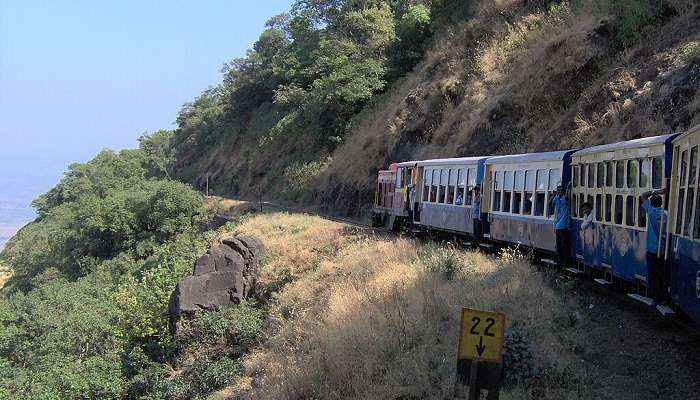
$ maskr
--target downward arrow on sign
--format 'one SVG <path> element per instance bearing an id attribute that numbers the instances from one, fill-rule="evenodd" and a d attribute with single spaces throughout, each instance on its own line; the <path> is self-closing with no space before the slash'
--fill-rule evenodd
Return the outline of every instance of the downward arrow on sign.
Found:
<path id="1" fill-rule="evenodd" d="M 480 356 L 482 355 L 486 348 L 486 347 L 483 343 L 483 336 L 480 336 L 480 342 L 477 346 L 476 344 L 476 349 L 478 353 L 479 357 Z"/>

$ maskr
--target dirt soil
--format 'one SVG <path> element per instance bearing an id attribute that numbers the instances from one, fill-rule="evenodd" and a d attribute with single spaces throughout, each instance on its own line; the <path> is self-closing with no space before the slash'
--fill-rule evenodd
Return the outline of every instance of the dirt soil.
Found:
<path id="1" fill-rule="evenodd" d="M 628 299 L 620 293 L 613 293 L 588 281 L 576 281 L 574 310 L 581 318 L 576 324 L 576 329 L 568 344 L 580 360 L 581 367 L 589 376 L 590 384 L 607 389 L 598 394 L 600 399 L 700 399 L 700 333 L 697 326 L 683 324 L 663 317 L 654 310 Z"/>

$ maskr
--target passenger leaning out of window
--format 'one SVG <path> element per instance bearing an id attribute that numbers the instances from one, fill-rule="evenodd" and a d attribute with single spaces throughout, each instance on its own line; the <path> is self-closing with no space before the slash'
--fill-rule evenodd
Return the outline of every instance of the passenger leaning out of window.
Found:
<path id="1" fill-rule="evenodd" d="M 566 187 L 561 184 L 557 186 L 557 193 L 551 201 L 554 212 L 554 225 L 556 237 L 556 250 L 559 264 L 564 268 L 569 267 L 570 261 L 570 233 L 569 229 L 570 223 L 570 208 L 569 203 L 570 191 L 570 187 Z"/>
<path id="2" fill-rule="evenodd" d="M 483 235 L 483 226 L 481 218 L 481 200 L 482 198 L 479 185 L 475 185 L 473 189 L 472 210 L 472 217 L 474 237 L 474 242 L 478 244 L 481 242 Z"/>
<path id="3" fill-rule="evenodd" d="M 663 202 L 661 195 L 666 194 L 666 189 L 647 191 L 641 195 L 643 200 L 642 206 L 647 214 L 646 262 L 648 271 L 648 277 L 652 299 L 659 305 L 664 305 L 667 297 L 665 288 L 667 287 L 663 260 L 658 255 L 660 244 L 662 221 L 667 221 L 667 212 L 662 208 Z"/>
<path id="4" fill-rule="evenodd" d="M 592 226 L 593 216 L 593 208 L 591 203 L 587 201 L 582 204 L 581 209 L 583 217 L 583 220 L 581 224 L 581 230 L 584 230 Z"/>

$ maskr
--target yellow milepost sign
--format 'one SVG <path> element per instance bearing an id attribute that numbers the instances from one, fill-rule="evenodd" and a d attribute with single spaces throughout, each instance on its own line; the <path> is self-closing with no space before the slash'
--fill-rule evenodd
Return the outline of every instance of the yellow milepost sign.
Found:
<path id="1" fill-rule="evenodd" d="M 505 326 L 505 314 L 501 313 L 485 311 L 463 308 L 461 317 L 460 332 L 458 355 L 458 359 L 468 359 L 495 362 L 501 362 L 504 336 Z"/>

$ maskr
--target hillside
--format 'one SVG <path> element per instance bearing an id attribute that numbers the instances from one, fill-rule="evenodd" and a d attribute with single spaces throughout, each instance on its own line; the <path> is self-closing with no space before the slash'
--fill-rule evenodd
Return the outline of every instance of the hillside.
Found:
<path id="1" fill-rule="evenodd" d="M 679 131 L 700 122 L 700 7 L 692 0 L 469 1 L 385 1 L 296 2 L 290 13 L 274 18 L 246 58 L 236 60 L 227 68 L 222 84 L 208 90 L 181 111 L 174 141 L 176 175 L 203 188 L 208 176 L 211 189 L 217 193 L 295 200 L 348 214 L 363 214 L 371 202 L 376 171 L 392 161 L 439 156 L 461 156 L 564 149 Z"/>
<path id="2" fill-rule="evenodd" d="M 233 385 L 215 393 L 215 398 L 228 399 L 431 399 L 450 398 L 453 390 L 460 306 L 502 310 L 507 314 L 506 369 L 502 399 L 691 399 L 700 388 L 697 358 L 700 343 L 685 331 L 652 314 L 640 313 L 635 306 L 597 292 L 584 282 L 569 281 L 555 273 L 537 270 L 518 250 L 508 249 L 494 256 L 413 239 L 377 234 L 313 216 L 275 211 L 244 217 L 237 226 L 218 230 L 219 238 L 232 231 L 262 237 L 270 252 L 261 272 L 261 289 L 273 294 L 263 309 L 261 331 L 254 347 L 241 358 L 243 366 Z M 201 347 L 195 358 L 215 357 L 227 349 Z"/>

